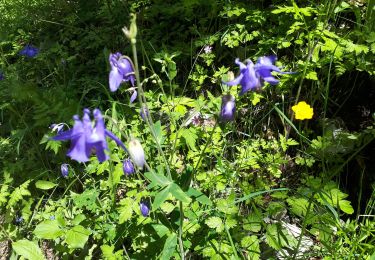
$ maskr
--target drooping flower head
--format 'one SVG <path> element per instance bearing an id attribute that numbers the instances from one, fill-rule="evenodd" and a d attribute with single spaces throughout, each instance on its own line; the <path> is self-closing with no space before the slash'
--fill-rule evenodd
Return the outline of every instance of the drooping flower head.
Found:
<path id="1" fill-rule="evenodd" d="M 233 121 L 234 120 L 236 108 L 235 103 L 235 99 L 232 95 L 228 94 L 222 97 L 221 111 L 220 114 L 220 120 L 223 122 Z"/>
<path id="2" fill-rule="evenodd" d="M 61 174 L 64 178 L 68 177 L 69 171 L 68 166 L 69 165 L 65 163 L 61 165 Z"/>
<path id="3" fill-rule="evenodd" d="M 134 173 L 135 171 L 134 167 L 130 159 L 125 159 L 123 162 L 123 171 L 125 175 L 130 175 Z"/>
<path id="4" fill-rule="evenodd" d="M 73 118 L 75 122 L 73 128 L 69 130 L 61 132 L 51 139 L 60 141 L 71 140 L 71 145 L 67 154 L 70 158 L 79 162 L 84 162 L 89 161 L 89 158 L 92 153 L 96 153 L 97 158 L 101 162 L 108 160 L 109 158 L 105 151 L 108 151 L 108 147 L 106 139 L 107 136 L 114 140 L 114 141 L 126 151 L 125 145 L 111 132 L 105 128 L 103 117 L 99 109 L 94 109 L 93 113 L 95 120 L 95 125 L 93 126 L 90 116 L 90 112 L 88 109 L 84 109 L 84 114 L 81 121 L 77 114 Z"/>
<path id="5" fill-rule="evenodd" d="M 39 52 L 39 49 L 31 45 L 26 45 L 19 53 L 20 55 L 25 56 L 31 58 L 35 57 Z"/>
<path id="6" fill-rule="evenodd" d="M 150 214 L 149 213 L 150 210 L 147 202 L 140 202 L 140 208 L 141 214 L 145 217 L 146 217 Z"/>
<path id="7" fill-rule="evenodd" d="M 295 118 L 298 120 L 311 119 L 313 115 L 313 108 L 304 101 L 300 101 L 297 105 L 293 106 L 292 109 L 295 114 Z"/>
<path id="8" fill-rule="evenodd" d="M 117 90 L 122 82 L 125 82 L 130 81 L 131 85 L 134 87 L 135 82 L 134 67 L 132 62 L 129 57 L 126 56 L 122 56 L 122 54 L 118 52 L 114 54 L 111 53 L 109 57 L 109 61 L 111 66 L 111 70 L 109 76 L 109 82 L 110 90 L 113 92 Z M 134 100 L 136 96 L 136 93 L 134 98 L 132 95 L 132 99 Z"/>
<path id="9" fill-rule="evenodd" d="M 139 141 L 136 139 L 132 139 L 129 143 L 128 147 L 129 149 L 128 151 L 135 165 L 142 169 L 145 163 L 145 156 L 143 148 Z"/>
<path id="10" fill-rule="evenodd" d="M 245 93 L 250 90 L 254 90 L 259 89 L 263 86 L 265 81 L 273 85 L 280 83 L 272 74 L 273 71 L 283 74 L 289 74 L 294 72 L 283 72 L 276 66 L 274 64 L 277 58 L 275 55 L 267 56 L 260 57 L 255 65 L 251 60 L 246 60 L 247 64 L 246 65 L 240 62 L 238 58 L 234 61 L 240 68 L 240 75 L 232 81 L 222 83 L 232 86 L 241 84 L 242 88 L 240 94 L 241 96 Z"/>
<path id="11" fill-rule="evenodd" d="M 247 60 L 247 65 L 243 64 L 238 58 L 234 61 L 240 68 L 240 73 L 238 77 L 231 81 L 227 82 L 222 82 L 230 86 L 238 85 L 240 84 L 242 88 L 240 94 L 241 95 L 242 95 L 248 91 L 260 88 L 262 86 L 259 77 L 256 76 L 256 72 L 255 71 L 253 62 L 251 60 Z"/>

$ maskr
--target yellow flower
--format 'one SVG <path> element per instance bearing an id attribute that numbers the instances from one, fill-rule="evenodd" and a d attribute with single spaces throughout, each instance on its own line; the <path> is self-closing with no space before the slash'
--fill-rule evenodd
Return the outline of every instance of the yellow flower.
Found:
<path id="1" fill-rule="evenodd" d="M 295 114 L 295 118 L 299 120 L 310 119 L 312 118 L 313 114 L 313 108 L 304 101 L 301 101 L 296 105 L 292 107 L 292 111 L 293 110 Z"/>

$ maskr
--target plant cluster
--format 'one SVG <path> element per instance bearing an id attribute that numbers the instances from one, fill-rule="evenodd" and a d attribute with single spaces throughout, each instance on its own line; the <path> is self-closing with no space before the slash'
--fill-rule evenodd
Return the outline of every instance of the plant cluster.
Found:
<path id="1" fill-rule="evenodd" d="M 1 2 L 0 45 L 0 255 L 13 259 L 201 259 L 371 259 L 375 257 L 375 165 L 372 159 L 375 149 L 375 94 L 374 83 L 375 25 L 374 1 L 248 1 L 122 1 L 118 0 L 86 1 L 34 0 L 21 5 L 15 1 Z"/>

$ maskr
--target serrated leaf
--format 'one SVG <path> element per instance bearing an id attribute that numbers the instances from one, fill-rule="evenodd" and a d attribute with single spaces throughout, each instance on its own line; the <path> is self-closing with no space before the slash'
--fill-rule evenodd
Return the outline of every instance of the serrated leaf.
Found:
<path id="1" fill-rule="evenodd" d="M 247 251 L 249 254 L 249 258 L 252 259 L 256 260 L 260 258 L 260 252 L 259 241 L 257 237 L 258 236 L 253 235 L 252 236 L 248 236 L 244 237 L 241 241 L 241 246 L 247 249 Z"/>
<path id="2" fill-rule="evenodd" d="M 39 180 L 35 183 L 36 188 L 44 190 L 46 190 L 54 188 L 54 187 L 58 185 L 54 183 L 49 181 Z"/>
<path id="3" fill-rule="evenodd" d="M 171 233 L 173 234 L 170 234 L 165 243 L 164 246 L 161 257 L 160 259 L 164 260 L 168 260 L 171 259 L 172 256 L 175 251 L 175 250 L 177 243 L 177 234 L 175 233 Z"/>
<path id="4" fill-rule="evenodd" d="M 191 150 L 196 151 L 197 149 L 195 144 L 198 137 L 195 130 L 191 128 L 187 129 L 185 129 L 181 130 L 181 135 L 184 139 L 186 143 Z"/>
<path id="5" fill-rule="evenodd" d="M 30 180 L 29 180 L 25 182 L 20 186 L 18 187 L 11 193 L 8 204 L 7 203 L 7 208 L 10 208 L 15 205 L 18 201 L 22 200 L 24 196 L 29 196 L 31 195 L 28 189 L 27 188 L 30 182 Z"/>
<path id="6" fill-rule="evenodd" d="M 224 227 L 222 220 L 218 217 L 214 216 L 215 217 L 211 217 L 205 221 L 205 224 L 211 228 L 217 229 L 215 230 L 219 233 L 223 231 Z"/>
<path id="7" fill-rule="evenodd" d="M 42 239 L 55 239 L 59 237 L 63 234 L 63 232 L 60 228 L 57 221 L 55 220 L 45 220 L 36 226 L 33 233 L 39 238 Z"/>
<path id="8" fill-rule="evenodd" d="M 191 199 L 189 197 L 176 183 L 172 183 L 170 186 L 170 193 L 177 199 L 185 203 L 190 203 Z"/>
<path id="9" fill-rule="evenodd" d="M 31 241 L 24 239 L 12 243 L 12 247 L 15 252 L 19 255 L 22 256 L 27 259 L 34 260 L 44 260 L 45 258 L 43 254 L 41 249 L 37 246 L 37 244 Z"/>
<path id="10" fill-rule="evenodd" d="M 75 249 L 76 248 L 83 248 L 85 245 L 88 239 L 91 232 L 80 225 L 76 226 L 75 226 L 71 229 L 67 231 L 65 239 L 65 242 L 68 244 L 69 248 Z"/>
<path id="11" fill-rule="evenodd" d="M 131 219 L 133 213 L 133 209 L 132 206 L 134 203 L 134 201 L 130 198 L 125 198 L 120 201 L 120 207 L 118 208 L 119 216 L 119 224 L 121 224 L 130 219 Z"/>
<path id="12" fill-rule="evenodd" d="M 248 230 L 254 232 L 259 232 L 261 229 L 262 217 L 256 213 L 254 212 L 252 212 L 247 218 L 243 226 L 245 230 Z"/>

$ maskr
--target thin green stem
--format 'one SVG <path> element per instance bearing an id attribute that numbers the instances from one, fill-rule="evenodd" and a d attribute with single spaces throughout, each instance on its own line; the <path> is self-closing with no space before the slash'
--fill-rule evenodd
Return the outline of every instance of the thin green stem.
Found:
<path id="1" fill-rule="evenodd" d="M 133 56 L 134 66 L 137 88 L 139 93 L 138 96 L 138 100 L 141 106 L 141 109 L 145 108 L 147 112 L 148 110 L 147 104 L 143 88 L 141 83 L 140 85 L 140 79 L 138 62 L 137 55 L 136 43 L 136 39 L 132 38 L 131 41 Z M 157 138 L 156 135 L 153 125 L 153 121 L 151 115 L 148 113 L 144 113 L 145 115 L 146 120 L 145 120 L 149 128 L 154 139 L 159 153 L 162 157 L 166 167 L 169 179 L 171 180 L 172 178 L 168 162 Z"/>
<path id="2" fill-rule="evenodd" d="M 183 224 L 184 216 L 183 205 L 182 201 L 179 201 L 180 215 L 179 235 L 178 239 L 179 241 L 179 245 L 181 257 L 182 260 L 186 259 L 185 258 L 185 254 L 184 250 L 182 237 L 183 231 Z"/>

